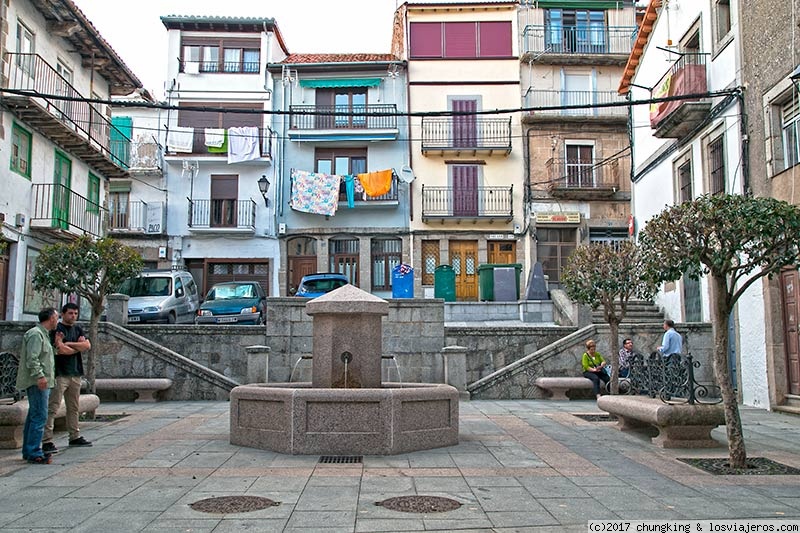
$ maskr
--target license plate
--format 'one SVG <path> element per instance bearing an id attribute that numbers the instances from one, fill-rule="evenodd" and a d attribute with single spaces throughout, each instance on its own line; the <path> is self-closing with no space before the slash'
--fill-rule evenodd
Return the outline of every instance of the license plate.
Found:
<path id="1" fill-rule="evenodd" d="M 221 317 L 217 319 L 217 323 L 233 323 L 237 321 L 237 317 Z"/>
<path id="2" fill-rule="evenodd" d="M 138 316 L 129 316 L 128 318 L 128 322 L 138 322 L 140 321 L 140 317 Z"/>

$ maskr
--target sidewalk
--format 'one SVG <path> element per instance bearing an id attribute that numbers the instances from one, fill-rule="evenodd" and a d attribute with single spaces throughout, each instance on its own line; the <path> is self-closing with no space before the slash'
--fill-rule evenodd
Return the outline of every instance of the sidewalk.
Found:
<path id="1" fill-rule="evenodd" d="M 84 435 L 95 444 L 92 448 L 66 449 L 66 435 L 60 434 L 55 442 L 63 451 L 54 457 L 54 465 L 29 465 L 22 461 L 19 450 L 0 450 L 0 531 L 215 531 L 423 531 L 586 531 L 587 519 L 800 519 L 800 476 L 713 476 L 674 460 L 678 457 L 725 457 L 727 450 L 662 450 L 652 446 L 646 438 L 617 431 L 608 422 L 587 422 L 570 414 L 598 412 L 594 402 L 510 401 L 461 402 L 459 446 L 395 456 L 365 456 L 361 465 L 318 464 L 319 456 L 287 456 L 228 444 L 228 402 L 103 403 L 98 414 L 129 414 L 117 421 L 83 423 Z M 800 417 L 744 408 L 742 414 L 749 453 L 800 468 Z M 226 495 L 257 495 L 281 502 L 278 506 L 247 513 L 216 515 L 195 511 L 187 505 L 202 499 Z M 374 505 L 388 497 L 413 494 L 444 496 L 462 502 L 462 507 L 445 513 L 407 514 Z M 723 429 L 713 433 L 720 440 L 725 439 Z"/>

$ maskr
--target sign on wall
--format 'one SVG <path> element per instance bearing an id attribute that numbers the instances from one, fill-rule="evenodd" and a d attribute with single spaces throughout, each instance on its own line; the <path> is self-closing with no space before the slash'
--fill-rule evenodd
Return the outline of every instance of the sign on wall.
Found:
<path id="1" fill-rule="evenodd" d="M 163 233 L 163 204 L 161 203 L 147 204 L 146 225 L 146 234 L 159 234 Z"/>

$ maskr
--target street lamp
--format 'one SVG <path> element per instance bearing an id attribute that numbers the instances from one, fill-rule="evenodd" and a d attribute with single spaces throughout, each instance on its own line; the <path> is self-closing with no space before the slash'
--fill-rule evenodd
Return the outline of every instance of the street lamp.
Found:
<path id="1" fill-rule="evenodd" d="M 266 175 L 262 175 L 262 176 L 258 181 L 258 186 L 262 196 L 265 202 L 265 205 L 268 209 L 269 205 L 269 200 L 267 197 L 267 193 L 271 184 L 267 179 Z"/>

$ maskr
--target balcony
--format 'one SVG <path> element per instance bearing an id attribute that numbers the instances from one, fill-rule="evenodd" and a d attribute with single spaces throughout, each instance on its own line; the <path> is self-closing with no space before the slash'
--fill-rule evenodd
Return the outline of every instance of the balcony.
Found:
<path id="1" fill-rule="evenodd" d="M 507 222 L 513 221 L 513 186 L 503 187 L 482 187 L 461 189 L 456 187 L 438 186 L 428 186 L 422 185 L 422 218 L 424 222 L 435 219 L 443 221 L 449 219 L 457 221 L 465 220 L 485 220 L 489 221 L 500 220 Z"/>
<path id="2" fill-rule="evenodd" d="M 102 237 L 104 222 L 107 213 L 104 208 L 62 185 L 50 183 L 46 184 L 32 184 L 32 213 L 30 219 L 30 225 L 32 229 L 54 233 L 60 236 L 75 237 L 86 234 L 96 237 Z"/>
<path id="3" fill-rule="evenodd" d="M 196 158 L 201 157 L 207 157 L 211 159 L 220 159 L 227 158 L 228 153 L 227 149 L 228 142 L 227 138 L 222 148 L 214 148 L 206 146 L 205 141 L 205 129 L 201 126 L 186 125 L 189 127 L 194 127 L 191 152 L 177 151 L 170 145 L 170 138 L 168 132 L 167 150 L 166 157 L 172 160 L 182 160 L 189 156 Z M 273 130 L 268 127 L 259 127 L 259 150 L 261 159 L 255 159 L 249 162 L 257 164 L 263 164 L 263 159 L 271 159 L 272 138 Z"/>
<path id="4" fill-rule="evenodd" d="M 582 161 L 569 159 L 552 158 L 545 163 L 548 179 L 548 190 L 553 197 L 566 199 L 587 200 L 606 198 L 613 196 L 619 189 L 621 167 L 617 158 L 611 161 L 601 160 Z"/>
<path id="5" fill-rule="evenodd" d="M 73 86 L 42 58 L 35 54 L 8 53 L 5 71 L 5 88 L 17 91 L 25 91 L 24 94 L 4 94 L 3 104 L 24 122 L 36 129 L 53 142 L 76 156 L 108 178 L 127 177 L 128 173 L 123 164 L 110 149 L 110 131 L 114 128 L 104 113 L 88 102 Z M 66 98 L 65 100 L 55 98 L 56 96 Z"/>
<path id="6" fill-rule="evenodd" d="M 189 231 L 203 233 L 222 233 L 251 234 L 255 233 L 256 203 L 251 199 L 244 200 L 224 199 L 189 199 Z"/>
<path id="7" fill-rule="evenodd" d="M 131 171 L 144 172 L 161 170 L 161 163 L 162 147 L 154 141 L 128 140 L 119 141 L 115 140 L 110 143 L 112 153 L 120 164 Z"/>
<path id="8" fill-rule="evenodd" d="M 290 105 L 290 124 L 288 134 L 290 140 L 301 141 L 326 141 L 359 140 L 371 141 L 382 140 L 396 140 L 400 134 L 397 125 L 396 104 L 374 104 L 372 105 L 341 106 L 331 105 Z"/>
<path id="9" fill-rule="evenodd" d="M 708 87 L 705 64 L 707 57 L 703 54 L 686 54 L 673 64 L 651 91 L 651 98 L 660 98 L 669 96 L 698 95 L 696 98 L 668 101 L 650 105 L 650 123 L 654 136 L 658 138 L 683 138 L 706 120 L 711 109 L 711 100 L 707 97 Z"/>
<path id="10" fill-rule="evenodd" d="M 619 96 L 615 91 L 568 91 L 546 90 L 531 90 L 526 93 L 524 100 L 524 107 L 529 108 L 541 107 L 586 106 L 615 103 L 627 103 L 626 98 Z M 530 123 L 540 121 L 551 121 L 555 119 L 560 122 L 572 120 L 577 122 L 581 122 L 587 119 L 597 120 L 626 122 L 628 115 L 628 106 L 619 106 L 617 107 L 589 107 L 573 109 L 556 109 L 531 111 L 522 118 L 525 123 Z"/>
<path id="11" fill-rule="evenodd" d="M 497 151 L 501 152 L 507 155 L 511 152 L 511 118 L 480 118 L 473 115 L 465 115 L 449 117 L 422 117 L 422 153 L 426 154 L 431 152 L 463 154 L 469 154 L 486 153 L 490 155 Z"/>
<path id="12" fill-rule="evenodd" d="M 165 212 L 163 204 L 158 202 L 131 201 L 124 205 L 112 210 L 109 214 L 109 233 L 120 234 L 144 234 L 159 235 L 164 234 L 165 226 Z"/>
<path id="13" fill-rule="evenodd" d="M 593 26 L 528 25 L 523 29 L 522 42 L 522 61 L 529 61 L 535 58 L 539 63 L 572 64 L 624 64 L 630 54 L 637 31 L 636 26 Z"/>

